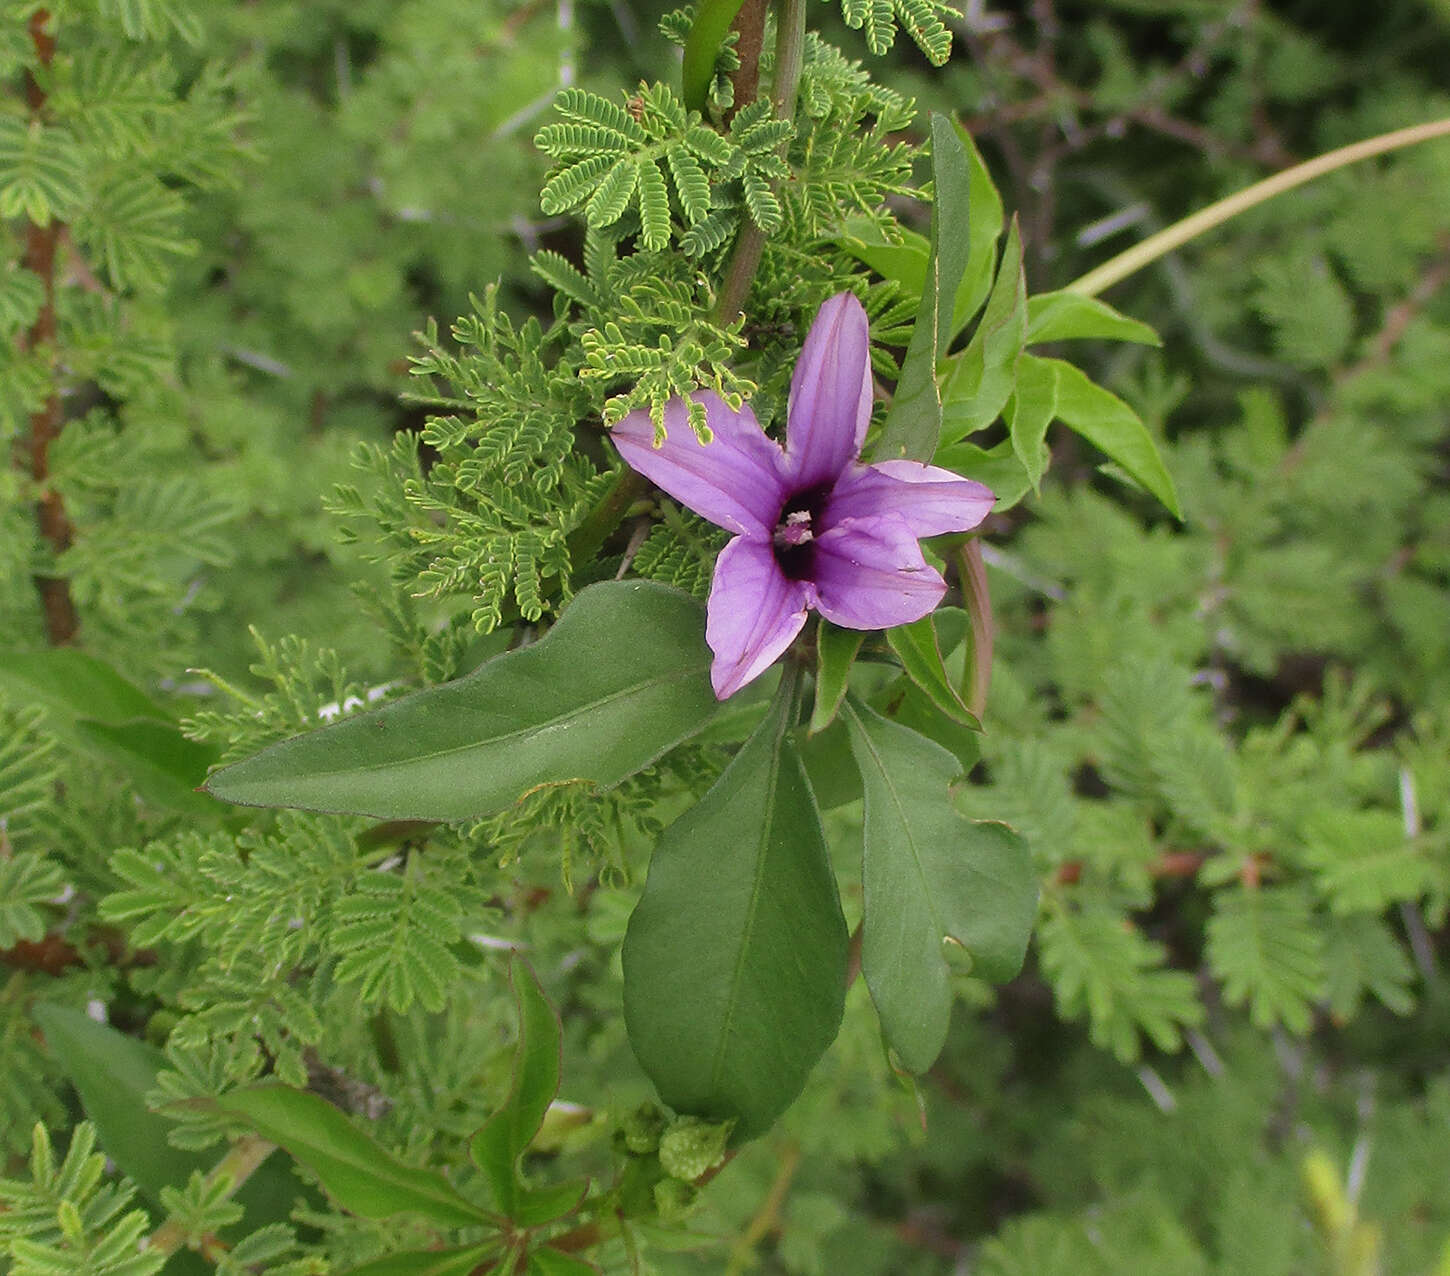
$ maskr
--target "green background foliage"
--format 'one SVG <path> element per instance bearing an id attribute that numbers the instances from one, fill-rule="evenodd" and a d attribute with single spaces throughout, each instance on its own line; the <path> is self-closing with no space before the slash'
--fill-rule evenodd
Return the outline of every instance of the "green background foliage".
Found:
<path id="1" fill-rule="evenodd" d="M 1449 113 L 1450 8 L 1387 0 L 1372 21 L 1349 0 L 1107 0 L 1089 5 L 813 4 L 797 119 L 784 126 L 745 102 L 720 132 L 682 111 L 671 45 L 642 5 L 443 0 L 196 5 L 177 0 L 66 0 L 48 66 L 25 29 L 36 4 L 1 5 L 0 439 L 18 462 L 0 471 L 0 1255 L 11 1272 L 182 1272 L 467 1271 L 504 1253 L 490 1218 L 523 1219 L 530 1272 L 574 1271 L 576 1248 L 606 1272 L 923 1272 L 1432 1273 L 1450 1260 L 1450 941 L 1449 142 L 1348 169 L 1256 210 L 1117 286 L 1107 300 L 1161 337 L 1056 293 L 1114 251 L 1275 169 L 1362 137 Z M 944 462 L 991 482 L 1002 499 L 983 542 L 997 619 L 996 663 L 980 738 L 868 648 L 850 683 L 864 707 L 800 743 L 849 930 L 862 916 L 862 839 L 882 836 L 849 761 L 870 713 L 890 709 L 968 769 L 934 822 L 1005 821 L 1030 851 L 1038 921 L 1023 973 L 996 989 L 952 946 L 887 1042 L 939 1060 L 918 1078 L 897 1072 L 862 980 L 847 991 L 839 1035 L 773 1130 L 725 1157 L 728 1131 L 662 1113 L 624 1034 L 621 951 L 659 833 L 716 782 L 767 713 L 768 688 L 741 693 L 690 744 L 616 785 L 539 788 L 510 810 L 448 825 L 231 809 L 193 792 L 208 767 L 469 670 L 555 618 L 580 589 L 625 571 L 703 596 L 721 536 L 684 510 L 625 489 L 613 526 L 592 522 L 619 476 L 595 425 L 707 384 L 779 424 L 803 321 L 843 285 L 866 300 L 880 379 L 898 376 L 926 267 L 929 109 L 970 134 L 970 253 L 954 319 L 968 325 L 943 366 Z M 264 1103 L 280 1104 L 321 1153 L 375 1163 L 454 1213 L 364 1208 L 291 1144 L 228 1195 Z M 770 234 L 742 322 L 714 314 L 712 293 L 742 224 Z M 34 577 L 66 580 L 80 620 L 80 651 L 51 650 Z M 59 405 L 44 485 L 20 462 L 34 419 Z M 28 234 L 55 227 L 54 332 Z M 72 535 L 60 545 L 36 524 L 42 486 L 63 496 Z M 143 1122 L 147 1165 L 110 1147 L 117 1110 Z M 653 998 L 649 1031 L 661 1039 L 696 1016 Z M 959 683 L 970 654 L 940 617 L 943 667 Z M 175 1239 L 166 1266 L 136 1243 L 162 1229 Z M 728 79 L 714 79 L 706 118 L 723 124 Z M 630 1228 L 569 1239 L 619 1209 Z M 121 1058 L 107 1102 L 94 1058 Z"/>

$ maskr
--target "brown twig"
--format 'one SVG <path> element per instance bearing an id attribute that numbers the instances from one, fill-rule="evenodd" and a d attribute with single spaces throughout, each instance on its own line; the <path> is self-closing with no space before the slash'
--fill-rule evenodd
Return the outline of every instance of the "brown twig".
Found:
<path id="1" fill-rule="evenodd" d="M 738 36 L 735 48 L 740 64 L 730 76 L 733 88 L 733 103 L 724 116 L 727 125 L 739 109 L 756 98 L 759 88 L 759 65 L 764 40 L 766 0 L 744 0 L 731 28 Z"/>
<path id="2" fill-rule="evenodd" d="M 16 467 L 29 476 L 39 491 L 34 511 L 40 535 L 57 559 L 73 542 L 74 530 L 59 493 L 50 486 L 50 447 L 63 429 L 63 407 L 58 387 L 54 349 L 57 333 L 55 298 L 56 247 L 63 228 L 53 217 L 44 226 L 30 221 L 25 228 L 24 266 L 40 278 L 44 297 L 35 321 L 20 339 L 23 353 L 38 353 L 50 360 L 51 392 L 30 418 L 28 432 L 16 449 Z M 33 577 L 42 608 L 48 641 L 56 647 L 73 643 L 80 625 L 67 579 L 42 571 Z M 47 29 L 51 17 L 47 9 L 37 9 L 31 16 L 27 28 L 40 65 L 48 68 L 54 57 L 55 41 Z M 45 89 L 29 69 L 25 76 L 25 98 L 34 119 L 46 105 Z"/>

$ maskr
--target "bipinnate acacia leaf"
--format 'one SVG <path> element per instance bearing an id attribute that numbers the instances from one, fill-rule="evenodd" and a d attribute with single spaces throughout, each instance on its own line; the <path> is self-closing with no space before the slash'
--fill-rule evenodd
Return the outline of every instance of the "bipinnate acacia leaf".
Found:
<path id="1" fill-rule="evenodd" d="M 667 829 L 655 849 L 645 890 L 630 922 L 623 950 L 625 1019 L 633 1051 L 665 1102 L 681 1113 L 736 1121 L 735 1138 L 760 1136 L 799 1094 L 813 1066 L 836 1036 L 842 1012 L 847 951 L 846 930 L 814 799 L 789 733 L 793 697 L 786 687 L 767 716 L 702 800 Z"/>
<path id="2" fill-rule="evenodd" d="M 383 707 L 277 744 L 215 773 L 204 787 L 216 797 L 244 805 L 287 807 L 397 819 L 461 820 L 503 809 L 534 788 L 581 779 L 612 787 L 704 727 L 718 708 L 710 683 L 703 608 L 684 592 L 652 582 L 601 583 L 582 590 L 548 634 L 538 642 L 493 658 L 462 679 L 411 694 Z"/>
<path id="3" fill-rule="evenodd" d="M 385 1219 L 410 1211 L 447 1226 L 473 1226 L 494 1221 L 494 1216 L 459 1193 L 440 1172 L 407 1164 L 354 1125 L 341 1111 L 313 1093 L 270 1083 L 234 1090 L 215 1102 L 217 1111 L 240 1122 L 281 1147 L 316 1174 L 324 1189 L 346 1210 L 371 1219 Z"/>
<path id="4" fill-rule="evenodd" d="M 560 1023 L 532 969 L 518 957 L 510 962 L 510 980 L 515 996 L 519 1023 L 510 1091 L 503 1105 L 478 1129 L 470 1143 L 470 1156 L 488 1177 L 498 1209 L 518 1225 L 537 1225 L 568 1213 L 578 1205 L 588 1187 L 584 1182 L 576 1181 L 530 1190 L 519 1181 L 518 1160 L 536 1137 L 559 1087 L 561 1062 Z"/>
<path id="5" fill-rule="evenodd" d="M 958 943 L 970 956 L 974 973 L 996 982 L 1012 977 L 1020 967 L 1035 916 L 1038 889 L 1025 842 L 1005 825 L 968 820 L 952 806 L 948 788 L 962 768 L 949 752 L 914 731 L 880 717 L 851 697 L 841 712 L 848 726 L 865 793 L 864 829 L 862 970 L 888 1042 L 909 1070 L 920 1074 L 932 1065 L 946 1040 L 952 1002 L 951 974 L 943 943 Z"/>

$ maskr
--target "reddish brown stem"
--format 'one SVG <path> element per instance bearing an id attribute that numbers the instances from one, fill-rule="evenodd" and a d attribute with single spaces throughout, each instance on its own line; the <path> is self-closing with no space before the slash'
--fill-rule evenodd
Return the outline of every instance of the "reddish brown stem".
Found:
<path id="1" fill-rule="evenodd" d="M 59 493 L 50 486 L 50 447 L 63 429 L 63 408 L 56 378 L 54 351 L 57 333 L 55 299 L 55 254 L 63 226 L 53 219 L 44 225 L 28 223 L 25 234 L 24 265 L 42 281 L 43 300 L 35 321 L 21 338 L 21 350 L 40 354 L 51 362 L 51 392 L 30 418 L 28 433 L 17 448 L 16 467 L 28 474 L 39 490 L 34 512 L 41 537 L 57 558 L 73 543 L 74 530 Z M 40 598 L 48 640 L 54 646 L 73 644 L 80 625 L 67 580 L 48 573 L 37 573 L 33 578 Z M 27 26 L 41 68 L 51 65 L 56 43 L 47 30 L 50 14 L 41 8 L 32 15 Z M 33 116 L 40 114 L 46 103 L 45 88 L 32 71 L 25 75 L 25 98 Z"/>
<path id="2" fill-rule="evenodd" d="M 733 90 L 733 102 L 725 117 L 727 124 L 738 110 L 755 99 L 759 90 L 759 62 L 763 47 L 766 9 L 766 0 L 744 0 L 731 28 L 738 36 L 736 51 L 740 64 L 731 75 Z"/>

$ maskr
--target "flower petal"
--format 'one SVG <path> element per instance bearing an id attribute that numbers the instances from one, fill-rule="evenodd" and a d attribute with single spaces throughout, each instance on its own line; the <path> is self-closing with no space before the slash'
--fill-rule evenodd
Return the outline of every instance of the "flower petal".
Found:
<path id="1" fill-rule="evenodd" d="M 903 518 L 917 538 L 970 530 L 980 524 L 995 504 L 995 496 L 984 484 L 961 477 L 949 470 L 908 460 L 892 460 L 868 466 L 853 466 L 837 481 L 823 513 L 822 527 L 829 528 L 849 519 L 894 513 Z"/>
<path id="2" fill-rule="evenodd" d="M 612 431 L 613 441 L 627 463 L 671 496 L 701 516 L 729 531 L 769 536 L 786 494 L 783 457 L 779 446 L 765 435 L 747 404 L 737 414 L 714 391 L 697 391 L 689 397 L 704 405 L 714 440 L 702 446 L 689 423 L 686 401 L 675 397 L 666 404 L 665 419 L 667 438 L 661 447 L 654 447 L 654 430 L 647 410 L 631 411 Z"/>
<path id="3" fill-rule="evenodd" d="M 718 556 L 707 611 L 707 641 L 715 656 L 711 672 L 716 698 L 724 700 L 765 670 L 785 650 L 804 625 L 812 593 L 809 583 L 787 580 L 776 563 L 770 542 L 741 537 L 732 540 Z"/>
<path id="4" fill-rule="evenodd" d="M 872 399 L 868 319 L 860 303 L 852 293 L 841 293 L 823 303 L 811 327 L 792 378 L 788 410 L 786 456 L 793 487 L 799 490 L 831 482 L 859 455 L 869 421 Z"/>
<path id="5" fill-rule="evenodd" d="M 888 514 L 841 523 L 816 539 L 813 572 L 818 610 L 832 623 L 852 629 L 884 629 L 915 621 L 933 610 L 945 594 L 946 584 L 938 572 L 924 561 L 916 534 L 899 516 Z"/>

